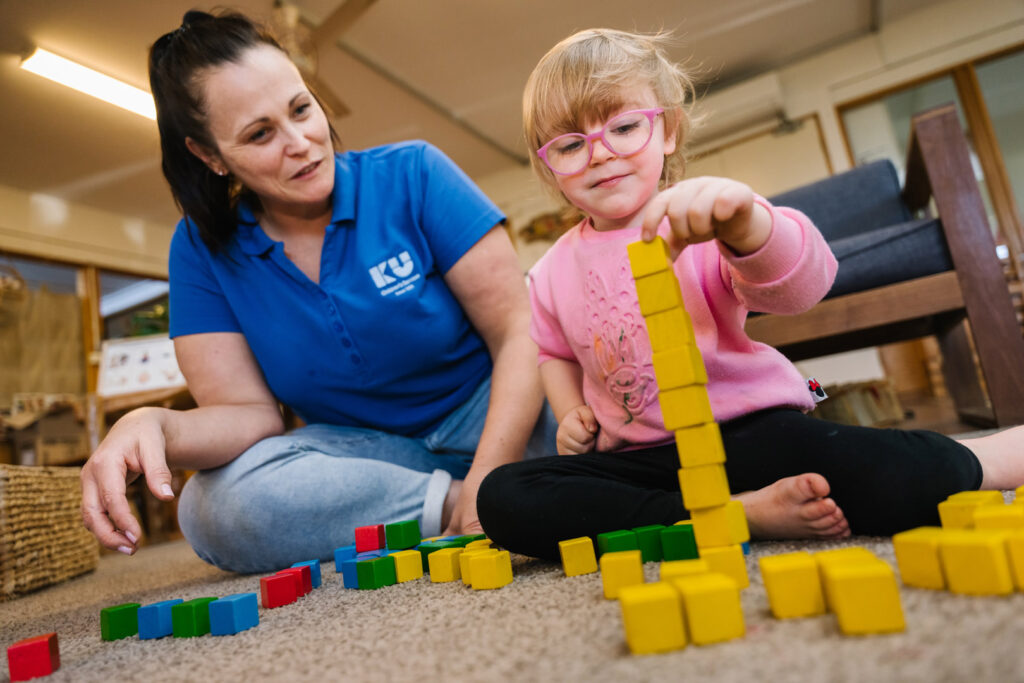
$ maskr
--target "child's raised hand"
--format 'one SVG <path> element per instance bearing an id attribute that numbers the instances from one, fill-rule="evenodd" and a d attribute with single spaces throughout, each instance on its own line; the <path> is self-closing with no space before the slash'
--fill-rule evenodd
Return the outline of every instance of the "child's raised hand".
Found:
<path id="1" fill-rule="evenodd" d="M 730 247 L 736 253 L 742 255 L 754 252 L 766 242 L 771 230 L 771 216 L 765 208 L 754 201 L 754 194 L 747 185 L 731 179 L 706 176 L 683 180 L 659 193 L 645 210 L 640 238 L 647 242 L 653 239 L 662 220 L 667 216 L 671 228 L 668 242 L 673 260 L 687 245 L 717 239 Z"/>
<path id="2" fill-rule="evenodd" d="M 558 455 L 579 454 L 589 452 L 595 448 L 598 429 L 598 424 L 591 408 L 586 405 L 580 405 L 568 412 L 563 418 L 559 425 L 556 435 L 556 442 Z"/>

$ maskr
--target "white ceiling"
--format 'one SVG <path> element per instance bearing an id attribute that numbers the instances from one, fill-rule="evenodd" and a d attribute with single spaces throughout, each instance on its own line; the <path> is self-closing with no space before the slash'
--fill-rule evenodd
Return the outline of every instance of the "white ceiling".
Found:
<path id="1" fill-rule="evenodd" d="M 721 88 L 865 34 L 935 0 L 547 0 L 377 0 L 341 38 L 337 46 L 320 50 L 320 76 L 352 110 L 335 124 L 346 147 L 359 148 L 410 138 L 426 138 L 444 150 L 472 177 L 481 177 L 519 163 L 526 153 L 520 137 L 520 96 L 533 65 L 556 42 L 577 29 L 600 26 L 648 31 L 671 28 L 680 37 L 674 58 L 700 62 L 709 89 Z M 145 89 L 147 47 L 161 34 L 176 27 L 193 2 L 176 0 L 0 0 L 0 185 L 54 195 L 89 206 L 172 226 L 178 218 L 160 170 L 156 124 L 18 69 L 17 46 L 40 46 Z M 305 17 L 316 23 L 345 0 L 297 0 Z M 231 6 L 256 16 L 269 17 L 272 0 L 236 0 Z"/>

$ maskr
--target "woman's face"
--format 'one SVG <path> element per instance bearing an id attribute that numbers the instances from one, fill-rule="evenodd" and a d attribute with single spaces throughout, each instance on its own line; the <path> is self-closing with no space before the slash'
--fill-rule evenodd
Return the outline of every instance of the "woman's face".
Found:
<path id="1" fill-rule="evenodd" d="M 307 88 L 296 68 L 284 53 L 268 44 L 246 50 L 237 63 L 228 63 L 208 70 L 199 77 L 210 134 L 217 150 L 199 150 L 190 139 L 189 147 L 217 173 L 229 172 L 259 197 L 265 211 L 279 210 L 304 212 L 323 210 L 334 185 L 334 153 L 327 119 L 322 109 Z"/>

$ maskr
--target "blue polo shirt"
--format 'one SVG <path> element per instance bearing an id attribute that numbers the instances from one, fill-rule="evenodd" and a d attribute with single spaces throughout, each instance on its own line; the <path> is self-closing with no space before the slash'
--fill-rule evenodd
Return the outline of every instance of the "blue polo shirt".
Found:
<path id="1" fill-rule="evenodd" d="M 222 255 L 212 255 L 189 222 L 179 222 L 170 246 L 170 336 L 237 331 L 244 334 L 273 394 L 308 422 L 365 427 L 410 436 L 424 436 L 467 399 L 491 371 L 491 360 L 487 349 L 442 277 L 503 215 L 455 164 L 430 144 L 417 141 L 337 154 L 332 217 L 324 239 L 319 283 L 314 283 L 285 256 L 283 244 L 268 237 L 245 206 L 240 209 L 237 236 Z"/>

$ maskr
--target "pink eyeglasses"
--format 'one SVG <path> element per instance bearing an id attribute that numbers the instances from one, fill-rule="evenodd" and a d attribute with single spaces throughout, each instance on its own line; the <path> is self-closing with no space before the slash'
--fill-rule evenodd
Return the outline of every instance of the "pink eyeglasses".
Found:
<path id="1" fill-rule="evenodd" d="M 652 138 L 655 118 L 663 113 L 664 109 L 660 107 L 627 111 L 608 121 L 600 131 L 587 135 L 579 133 L 569 133 L 556 137 L 537 150 L 538 155 L 553 173 L 560 175 L 573 175 L 585 169 L 592 159 L 594 142 L 600 139 L 608 150 L 619 156 L 629 156 L 640 152 L 647 146 Z"/>

